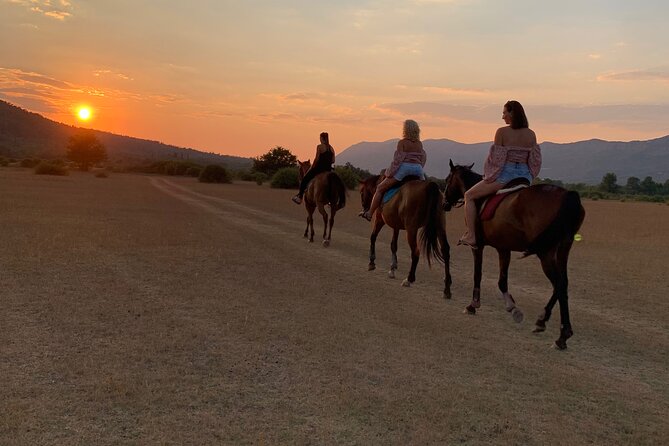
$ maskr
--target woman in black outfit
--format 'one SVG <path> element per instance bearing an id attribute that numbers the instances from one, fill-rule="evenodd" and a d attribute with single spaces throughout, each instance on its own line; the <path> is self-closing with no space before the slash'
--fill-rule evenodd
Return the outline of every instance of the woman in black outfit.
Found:
<path id="1" fill-rule="evenodd" d="M 313 164 L 300 183 L 298 194 L 291 198 L 297 204 L 301 204 L 303 195 L 309 183 L 314 177 L 320 173 L 327 172 L 332 170 L 332 166 L 335 160 L 335 153 L 333 148 L 329 143 L 329 136 L 327 132 L 320 133 L 321 144 L 317 145 L 316 155 Z"/>

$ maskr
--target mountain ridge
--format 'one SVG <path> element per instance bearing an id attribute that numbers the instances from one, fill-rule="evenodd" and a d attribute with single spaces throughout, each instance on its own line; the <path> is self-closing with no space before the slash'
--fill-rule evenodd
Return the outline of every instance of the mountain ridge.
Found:
<path id="1" fill-rule="evenodd" d="M 620 184 L 624 184 L 628 178 L 632 176 L 642 179 L 650 175 L 655 181 L 663 182 L 669 179 L 669 135 L 648 140 L 618 141 L 608 141 L 596 138 L 582 141 L 566 143 L 542 142 L 541 146 L 543 163 L 539 177 L 575 183 L 598 184 L 606 173 L 615 173 Z M 444 179 L 449 173 L 449 159 L 456 164 L 474 164 L 474 170 L 482 171 L 482 167 L 492 142 L 462 143 L 445 138 L 423 140 L 423 144 L 427 155 L 426 174 Z M 361 142 L 352 145 L 337 155 L 337 161 L 344 164 L 349 162 L 357 167 L 376 173 L 390 164 L 398 138 L 379 142 Z"/>
<path id="2" fill-rule="evenodd" d="M 39 114 L 24 109 L 0 99 L 0 155 L 15 158 L 29 157 L 52 158 L 64 156 L 69 137 L 83 129 L 54 121 Z M 106 147 L 109 159 L 113 161 L 123 161 L 131 163 L 172 159 L 186 160 L 203 164 L 222 164 L 235 169 L 251 168 L 253 161 L 249 158 L 219 154 L 166 144 L 156 141 L 91 129 Z"/>

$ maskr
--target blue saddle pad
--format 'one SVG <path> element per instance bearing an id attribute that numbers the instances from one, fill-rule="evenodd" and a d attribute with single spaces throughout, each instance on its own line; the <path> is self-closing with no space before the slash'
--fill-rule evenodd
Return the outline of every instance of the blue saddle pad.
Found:
<path id="1" fill-rule="evenodd" d="M 393 187 L 384 193 L 383 200 L 382 199 L 383 204 L 387 203 L 388 201 L 394 197 L 399 190 L 401 186 L 402 185 L 398 185 Z"/>

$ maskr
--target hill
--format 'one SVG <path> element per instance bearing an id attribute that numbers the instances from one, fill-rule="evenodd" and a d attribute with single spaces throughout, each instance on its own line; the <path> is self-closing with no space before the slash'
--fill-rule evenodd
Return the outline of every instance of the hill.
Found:
<path id="1" fill-rule="evenodd" d="M 606 173 L 612 172 L 616 174 L 619 184 L 624 184 L 629 176 L 633 176 L 642 179 L 650 175 L 655 181 L 663 182 L 669 179 L 669 135 L 661 138 L 645 141 L 613 142 L 596 139 L 564 144 L 545 142 L 541 144 L 543 161 L 540 177 L 560 180 L 571 183 L 598 184 Z M 430 139 L 423 142 L 428 158 L 426 172 L 433 177 L 444 178 L 448 173 L 449 159 L 458 164 L 468 164 L 475 163 L 474 170 L 481 171 L 491 143 L 487 142 L 472 144 L 466 144 L 446 139 Z M 390 162 L 398 140 L 394 139 L 382 142 L 362 142 L 351 146 L 336 156 L 339 164 L 349 162 L 355 166 L 377 172 L 386 167 Z"/>
<path id="2" fill-rule="evenodd" d="M 64 156 L 66 144 L 70 136 L 80 130 L 79 128 L 56 122 L 35 113 L 30 112 L 4 101 L 0 100 L 0 156 L 19 158 L 32 157 L 47 158 L 58 158 Z M 234 169 L 249 168 L 253 162 L 248 158 L 215 154 L 166 144 L 159 142 L 94 130 L 98 138 L 106 147 L 110 161 L 129 163 L 170 159 L 182 159 L 202 164 L 217 163 Z"/>

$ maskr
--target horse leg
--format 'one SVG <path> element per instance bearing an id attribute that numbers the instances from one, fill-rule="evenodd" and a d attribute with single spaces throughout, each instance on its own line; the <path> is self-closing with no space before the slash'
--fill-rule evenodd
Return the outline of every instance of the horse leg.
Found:
<path id="1" fill-rule="evenodd" d="M 480 307 L 480 286 L 482 275 L 482 267 L 483 251 L 484 247 L 479 244 L 479 248 L 472 251 L 474 258 L 474 286 L 473 291 L 472 302 L 466 307 L 464 312 L 471 315 L 476 315 L 476 309 Z"/>
<path id="2" fill-rule="evenodd" d="M 399 229 L 393 229 L 393 236 L 391 242 L 391 265 L 390 270 L 388 273 L 389 278 L 395 279 L 395 272 L 398 268 L 398 262 L 397 255 L 398 243 Z"/>
<path id="3" fill-rule="evenodd" d="M 316 207 L 307 205 L 306 207 L 307 209 L 308 214 L 307 221 L 307 228 L 305 229 L 305 233 L 304 237 L 307 237 L 307 232 L 310 228 L 310 233 L 309 242 L 313 242 L 314 235 L 313 220 L 313 213 Z"/>
<path id="4" fill-rule="evenodd" d="M 440 231 L 438 236 L 444 262 L 445 271 L 444 280 L 444 290 L 443 294 L 445 299 L 451 299 L 451 289 L 452 279 L 450 273 L 450 248 L 445 231 Z"/>
<path id="5" fill-rule="evenodd" d="M 499 273 L 498 286 L 503 298 L 505 302 L 505 307 L 507 312 L 511 313 L 513 320 L 518 323 L 522 322 L 523 318 L 523 313 L 518 309 L 512 296 L 508 291 L 508 272 L 511 256 L 511 252 L 507 250 L 498 250 L 499 262 Z"/>
<path id="6" fill-rule="evenodd" d="M 370 236 L 370 243 L 369 258 L 368 271 L 376 270 L 375 261 L 376 257 L 375 252 L 375 244 L 378 234 L 384 225 L 384 222 L 382 218 L 373 219 L 373 227 L 372 232 Z"/>
<path id="7" fill-rule="evenodd" d="M 328 215 L 326 210 L 325 209 L 324 204 L 320 203 L 318 205 L 318 210 L 321 215 L 323 219 L 324 228 L 323 231 L 323 240 L 327 240 L 326 239 L 328 224 Z"/>
<path id="8" fill-rule="evenodd" d="M 552 314 L 552 310 L 558 299 L 557 289 L 558 285 L 559 277 L 556 260 L 556 250 L 552 250 L 540 256 L 541 265 L 544 273 L 551 283 L 553 288 L 553 292 L 542 313 L 538 317 L 533 332 L 538 333 L 546 330 L 546 324 L 549 320 Z"/>
<path id="9" fill-rule="evenodd" d="M 572 238 L 558 245 L 557 256 L 557 269 L 559 277 L 558 288 L 558 301 L 560 305 L 561 327 L 559 339 L 554 342 L 557 349 L 562 350 L 567 348 L 566 341 L 573 336 L 573 332 L 570 321 L 568 303 L 568 282 L 567 265 L 569 254 L 573 240 Z"/>
<path id="10" fill-rule="evenodd" d="M 332 227 L 333 227 L 336 211 L 337 210 L 332 207 L 331 207 L 330 211 L 330 216 L 328 224 L 328 232 L 327 237 L 323 242 L 323 246 L 327 248 L 330 244 Z"/>
<path id="11" fill-rule="evenodd" d="M 413 228 L 407 228 L 407 239 L 411 252 L 411 265 L 408 277 L 402 282 L 402 286 L 408 287 L 415 282 L 415 273 L 416 269 L 419 259 L 419 251 L 417 239 L 417 230 Z"/>

